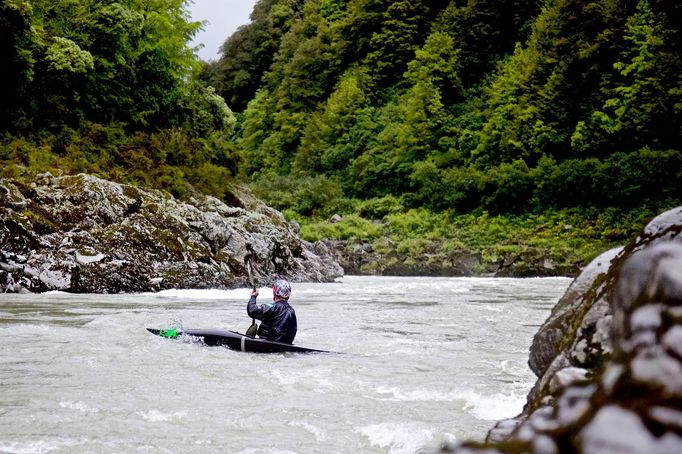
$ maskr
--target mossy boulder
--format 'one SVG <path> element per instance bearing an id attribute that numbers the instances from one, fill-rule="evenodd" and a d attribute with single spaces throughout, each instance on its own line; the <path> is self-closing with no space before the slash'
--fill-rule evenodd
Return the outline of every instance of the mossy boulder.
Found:
<path id="1" fill-rule="evenodd" d="M 57 177 L 43 173 L 30 182 L 0 179 L 0 291 L 24 291 L 41 292 L 51 290 L 98 293 L 148 291 L 170 288 L 228 288 L 247 285 L 245 261 L 251 260 L 254 277 L 259 283 L 268 284 L 276 273 L 296 281 L 330 281 L 344 273 L 326 249 L 301 240 L 296 231 L 279 212 L 264 205 L 245 188 L 238 187 L 230 194 L 231 206 L 215 198 L 196 195 L 189 201 L 180 201 L 165 193 L 116 183 L 85 174 Z"/>

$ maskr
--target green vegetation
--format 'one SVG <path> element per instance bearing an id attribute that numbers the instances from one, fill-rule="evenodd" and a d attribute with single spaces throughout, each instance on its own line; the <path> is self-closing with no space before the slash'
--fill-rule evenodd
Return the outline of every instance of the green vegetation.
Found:
<path id="1" fill-rule="evenodd" d="M 115 180 L 164 189 L 181 197 L 195 190 L 226 198 L 233 179 L 249 180 L 258 195 L 302 225 L 301 234 L 310 240 L 325 237 L 370 241 L 376 249 L 416 256 L 437 246 L 441 251 L 477 251 L 488 257 L 539 249 L 560 260 L 583 263 L 596 253 L 631 236 L 650 216 L 682 202 L 682 33 L 682 6 L 676 0 L 497 0 L 258 0 L 249 23 L 225 40 L 219 61 L 200 63 L 187 43 L 202 24 L 189 21 L 185 0 L 37 0 L 0 0 L 0 54 L 7 95 L 0 106 L 0 160 L 5 177 L 31 171 L 89 172 Z M 326 222 L 334 214 L 342 215 L 342 222 Z"/>
<path id="2" fill-rule="evenodd" d="M 190 184 L 200 191 L 221 195 L 226 191 L 225 184 L 236 174 L 239 160 L 236 148 L 228 139 L 236 124 L 235 116 L 215 90 L 196 78 L 202 65 L 187 44 L 201 24 L 188 21 L 185 0 L 76 1 L 72 0 L 1 0 L 0 5 L 0 62 L 3 67 L 4 95 L 0 110 L 0 160 L 3 176 L 16 176 L 28 169 L 32 171 L 56 170 L 64 173 L 87 172 L 116 180 L 165 189 L 178 196 L 186 194 Z"/>
<path id="3" fill-rule="evenodd" d="M 673 0 L 503 1 L 472 0 L 430 1 L 343 0 L 259 1 L 250 24 L 224 42 L 225 57 L 212 65 L 211 78 L 221 94 L 243 108 L 236 140 L 243 156 L 243 173 L 253 178 L 257 193 L 303 225 L 302 232 L 311 240 L 327 235 L 348 239 L 365 219 L 367 240 L 388 236 L 400 242 L 411 240 L 409 251 L 431 237 L 443 237 L 473 249 L 500 243 L 528 247 L 545 247 L 587 258 L 633 234 L 650 216 L 680 203 L 682 196 L 682 78 L 680 74 L 682 6 Z M 233 83 L 249 62 L 266 61 L 250 91 Z M 348 215 L 348 225 L 328 225 L 323 221 L 335 213 Z M 542 227 L 549 221 L 554 235 L 546 237 Z M 255 35 L 256 26 L 278 22 L 283 27 L 263 27 Z M 245 65 L 233 65 L 236 51 Z M 376 220 L 383 224 L 382 233 L 376 233 Z"/>

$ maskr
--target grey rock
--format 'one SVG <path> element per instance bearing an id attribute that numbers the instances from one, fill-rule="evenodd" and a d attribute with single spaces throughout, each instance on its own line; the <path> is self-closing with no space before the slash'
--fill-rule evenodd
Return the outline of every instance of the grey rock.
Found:
<path id="1" fill-rule="evenodd" d="M 619 382 L 621 380 L 626 369 L 624 365 L 620 364 L 612 363 L 607 366 L 601 378 L 601 385 L 605 393 L 609 394 L 613 393 L 615 387 Z"/>
<path id="2" fill-rule="evenodd" d="M 522 416 L 521 418 L 517 418 L 502 420 L 496 423 L 495 427 L 489 431 L 486 438 L 486 442 L 501 442 L 507 440 L 520 424 L 526 420 Z"/>
<path id="3" fill-rule="evenodd" d="M 550 382 L 550 392 L 554 394 L 568 386 L 576 382 L 585 380 L 587 376 L 587 370 L 583 368 L 573 367 L 566 367 L 556 372 Z"/>
<path id="4" fill-rule="evenodd" d="M 553 439 L 548 436 L 544 435 L 539 435 L 532 440 L 533 451 L 536 454 L 558 454 L 559 450 L 557 444 Z"/>
<path id="5" fill-rule="evenodd" d="M 641 349 L 631 361 L 630 366 L 633 380 L 643 383 L 647 383 L 650 386 L 662 389 L 670 396 L 678 399 L 682 399 L 682 363 L 678 360 L 668 355 L 662 347 L 656 345 Z"/>
<path id="6" fill-rule="evenodd" d="M 615 289 L 615 300 L 621 308 L 619 315 L 624 315 L 634 305 L 639 301 L 657 299 L 682 300 L 682 257 L 679 253 L 682 249 L 682 243 L 662 243 L 641 251 L 636 255 L 638 260 L 630 260 L 622 267 L 621 276 Z M 624 320 L 618 320 L 618 329 L 625 326 Z"/>
<path id="7" fill-rule="evenodd" d="M 75 258 L 76 262 L 80 265 L 86 265 L 92 263 L 96 263 L 101 261 L 105 259 L 105 255 L 100 253 L 96 253 L 91 255 L 82 254 L 79 252 L 75 252 Z"/>
<path id="8" fill-rule="evenodd" d="M 663 346 L 675 355 L 680 358 L 682 358 L 682 326 L 676 325 L 666 332 L 662 339 Z"/>
<path id="9" fill-rule="evenodd" d="M 647 413 L 648 417 L 660 424 L 672 427 L 678 431 L 682 431 L 682 410 L 659 406 L 652 406 Z"/>
<path id="10" fill-rule="evenodd" d="M 587 292 L 591 289 L 597 278 L 607 272 L 612 261 L 624 248 L 614 248 L 602 254 L 593 260 L 570 285 L 566 293 L 553 309 L 547 320 L 535 335 L 530 351 L 529 366 L 534 373 L 539 377 L 546 371 L 549 365 L 557 356 L 559 352 L 569 347 L 568 339 L 565 335 L 567 324 L 574 323 L 578 315 L 586 311 L 585 306 L 589 307 L 590 302 L 586 297 Z"/>
<path id="11" fill-rule="evenodd" d="M 567 388 L 558 401 L 556 407 L 556 417 L 559 425 L 565 427 L 578 421 L 588 413 L 590 409 L 590 401 L 596 390 L 595 384 L 583 387 L 571 387 Z"/>
<path id="12" fill-rule="evenodd" d="M 39 278 L 46 287 L 55 290 L 65 290 L 70 288 L 71 282 L 71 275 L 65 272 L 57 270 L 46 269 L 39 274 Z"/>
<path id="13" fill-rule="evenodd" d="M 597 411 L 596 416 L 578 433 L 578 438 L 582 446 L 582 452 L 588 454 L 592 453 L 597 454 L 640 454 L 644 453 L 657 454 L 678 454 L 682 445 L 682 438 L 673 433 L 667 433 L 660 437 L 656 437 L 646 428 L 637 414 L 615 405 L 607 405 Z"/>
<path id="14" fill-rule="evenodd" d="M 682 225 L 682 207 L 676 207 L 665 212 L 657 216 L 647 224 L 648 225 L 644 228 L 643 237 L 656 237 L 660 235 L 672 231 L 671 227 Z M 670 239 L 679 241 L 680 239 L 679 235 L 670 235 Z"/>
<path id="15" fill-rule="evenodd" d="M 628 339 L 622 342 L 621 346 L 622 350 L 626 353 L 631 353 L 643 348 L 653 346 L 657 343 L 657 336 L 655 332 L 651 331 L 641 331 L 634 334 Z"/>
<path id="16" fill-rule="evenodd" d="M 549 394 L 549 384 L 555 373 L 563 368 L 570 367 L 571 364 L 564 351 L 554 358 L 554 359 L 545 372 L 536 382 L 534 386 L 529 393 L 527 397 L 527 406 L 531 408 L 537 405 L 537 402 L 542 402 Z"/>
<path id="17" fill-rule="evenodd" d="M 34 191 L 26 196 L 12 180 L 0 180 L 0 250 L 3 254 L 1 262 L 7 265 L 21 262 L 23 269 L 12 267 L 15 280 L 24 279 L 27 288 L 35 292 L 51 290 L 103 293 L 149 291 L 175 287 L 192 288 L 229 288 L 247 285 L 245 259 L 251 260 L 256 282 L 264 284 L 270 283 L 276 274 L 294 281 L 332 281 L 344 273 L 327 249 L 301 240 L 295 228 L 278 212 L 268 207 L 251 195 L 247 188 L 236 187 L 230 198 L 235 205 L 229 206 L 212 197 L 194 196 L 194 205 L 179 201 L 163 192 L 136 188 L 82 175 L 38 178 Z M 0 287 L 0 292 L 14 289 Z"/>
<path id="18" fill-rule="evenodd" d="M 7 263 L 0 262 L 0 270 L 10 273 L 14 273 L 23 271 L 24 266 L 20 265 Z"/>

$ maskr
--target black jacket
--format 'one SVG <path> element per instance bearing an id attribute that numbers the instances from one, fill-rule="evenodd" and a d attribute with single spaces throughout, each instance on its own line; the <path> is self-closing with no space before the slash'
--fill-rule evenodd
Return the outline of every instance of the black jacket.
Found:
<path id="1" fill-rule="evenodd" d="M 296 335 L 297 331 L 297 319 L 294 309 L 285 301 L 281 301 L 270 303 L 260 305 L 256 304 L 256 297 L 252 296 L 249 301 L 247 307 L 247 312 L 250 317 L 258 319 L 262 322 L 258 330 L 258 336 L 264 339 L 292 344 Z"/>

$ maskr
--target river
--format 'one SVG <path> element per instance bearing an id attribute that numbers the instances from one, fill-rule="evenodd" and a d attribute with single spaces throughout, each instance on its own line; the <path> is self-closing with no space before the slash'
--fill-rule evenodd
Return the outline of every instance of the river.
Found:
<path id="1" fill-rule="evenodd" d="M 173 290 L 153 294 L 83 295 L 56 293 L 36 295 L 0 295 L 0 452 L 21 453 L 143 452 L 318 453 L 413 453 L 421 448 L 434 449 L 445 440 L 483 439 L 496 420 L 518 414 L 535 379 L 527 364 L 528 350 L 534 334 L 571 281 L 565 278 L 523 279 L 481 278 L 413 278 L 348 276 L 328 284 L 294 284 L 291 300 L 300 324 L 295 344 L 338 352 L 334 354 L 252 354 L 153 336 L 144 327 L 220 328 L 244 332 L 251 322 L 244 313 L 249 290 Z M 263 287 L 259 301 L 268 301 L 273 292 Z"/>

